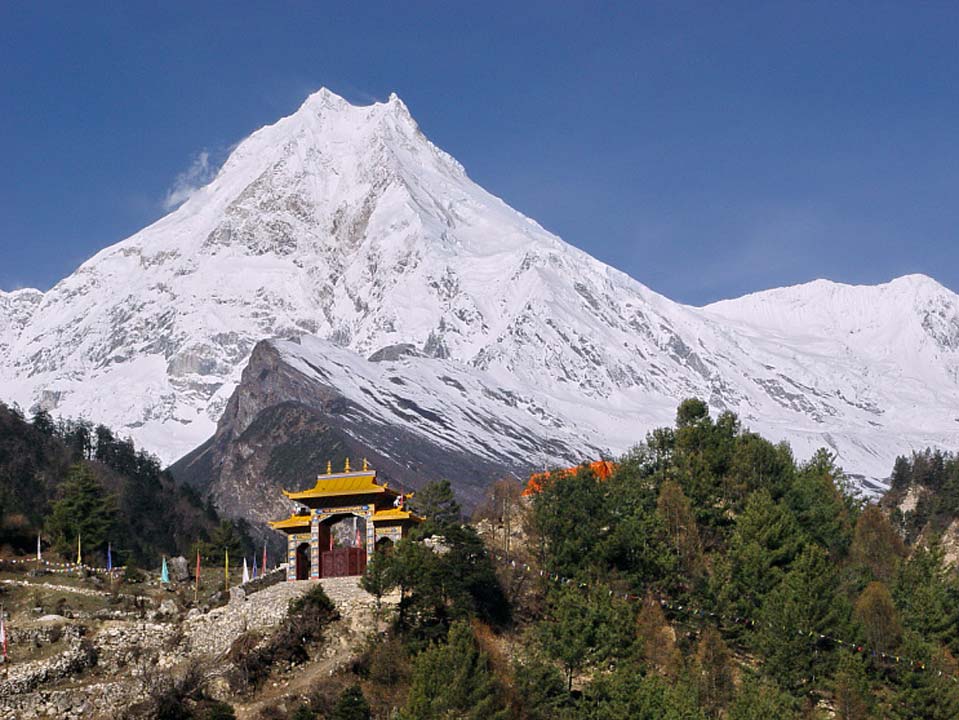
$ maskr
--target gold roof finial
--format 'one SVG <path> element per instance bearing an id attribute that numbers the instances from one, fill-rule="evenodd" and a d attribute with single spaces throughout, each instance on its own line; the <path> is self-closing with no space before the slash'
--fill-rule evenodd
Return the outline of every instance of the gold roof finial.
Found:
<path id="1" fill-rule="evenodd" d="M 345 472 L 347 473 L 351 471 L 350 466 L 350 460 L 348 456 L 345 460 L 344 471 Z"/>
<path id="2" fill-rule="evenodd" d="M 331 461 L 328 461 L 327 464 L 326 473 L 327 475 L 332 474 L 332 465 Z"/>
<path id="3" fill-rule="evenodd" d="M 369 468 L 367 458 L 363 457 L 363 465 L 362 467 L 363 471 L 368 471 Z"/>

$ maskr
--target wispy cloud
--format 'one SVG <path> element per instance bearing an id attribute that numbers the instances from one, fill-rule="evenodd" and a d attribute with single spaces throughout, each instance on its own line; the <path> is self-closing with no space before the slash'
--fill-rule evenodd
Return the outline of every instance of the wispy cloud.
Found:
<path id="1" fill-rule="evenodd" d="M 172 210 L 183 203 L 200 188 L 209 182 L 215 176 L 215 169 L 211 166 L 209 151 L 203 150 L 196 155 L 189 168 L 177 175 L 172 185 L 168 190 L 163 201 L 163 210 Z"/>

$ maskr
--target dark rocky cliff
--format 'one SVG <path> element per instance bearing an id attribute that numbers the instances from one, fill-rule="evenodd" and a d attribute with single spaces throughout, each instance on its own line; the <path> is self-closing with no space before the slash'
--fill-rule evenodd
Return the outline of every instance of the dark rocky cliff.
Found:
<path id="1" fill-rule="evenodd" d="M 476 504 L 488 483 L 508 472 L 524 473 L 528 468 L 502 466 L 464 451 L 457 452 L 430 442 L 427 438 L 373 419 L 359 404 L 339 393 L 335 387 L 304 375 L 286 361 L 271 343 L 263 340 L 255 348 L 212 438 L 169 468 L 178 481 L 188 483 L 211 497 L 222 515 L 249 519 L 255 530 L 263 529 L 266 520 L 284 517 L 291 507 L 280 491 L 304 489 L 313 485 L 316 475 L 325 472 L 328 460 L 339 470 L 348 456 L 356 467 L 365 457 L 382 478 L 398 488 L 413 489 L 433 480 L 449 478 L 466 509 Z"/>

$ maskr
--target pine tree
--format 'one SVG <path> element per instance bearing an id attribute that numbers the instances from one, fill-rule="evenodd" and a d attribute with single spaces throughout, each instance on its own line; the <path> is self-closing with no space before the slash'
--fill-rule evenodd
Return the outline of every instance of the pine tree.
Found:
<path id="1" fill-rule="evenodd" d="M 775 502 L 767 490 L 759 490 L 751 495 L 742 514 L 738 517 L 727 555 L 723 563 L 718 564 L 712 583 L 721 605 L 725 610 L 743 617 L 753 617 L 770 590 L 777 585 L 786 570 L 801 548 L 803 539 L 795 518 L 783 504 Z"/>
<path id="2" fill-rule="evenodd" d="M 872 717 L 871 712 L 871 695 L 862 658 L 858 654 L 840 653 L 838 668 L 835 679 L 834 702 L 837 720 L 868 720 Z"/>
<path id="3" fill-rule="evenodd" d="M 343 691 L 329 716 L 330 720 L 371 720 L 371 709 L 359 685 L 354 684 Z"/>
<path id="4" fill-rule="evenodd" d="M 460 504 L 456 501 L 449 479 L 431 482 L 415 492 L 411 502 L 413 509 L 433 523 L 440 526 L 460 522 L 462 514 Z"/>
<path id="5" fill-rule="evenodd" d="M 909 560 L 901 566 L 893 591 L 894 602 L 901 613 L 903 625 L 927 639 L 942 642 L 953 642 L 959 635 L 957 624 L 959 620 L 959 584 L 954 573 L 948 572 L 944 560 L 944 552 L 938 541 L 928 546 L 915 547 Z"/>
<path id="6" fill-rule="evenodd" d="M 563 586 L 552 594 L 545 619 L 536 628 L 536 635 L 545 654 L 561 663 L 565 673 L 568 687 L 572 688 L 572 680 L 576 672 L 589 665 L 602 663 L 625 653 L 628 649 L 631 639 L 629 631 L 628 609 L 611 597 L 608 589 L 601 585 L 596 585 L 587 593 L 577 587 Z"/>
<path id="7" fill-rule="evenodd" d="M 86 464 L 80 463 L 71 467 L 68 476 L 61 489 L 61 498 L 54 503 L 47 524 L 47 532 L 53 538 L 56 548 L 62 553 L 71 557 L 76 550 L 78 536 L 83 546 L 90 549 L 105 550 L 110 534 L 116 523 L 116 499 L 104 490 Z"/>
<path id="8" fill-rule="evenodd" d="M 773 683 L 766 681 L 761 681 L 752 676 L 747 676 L 743 681 L 735 698 L 731 705 L 727 716 L 729 720 L 797 720 L 800 716 L 796 703 L 792 698 Z"/>
<path id="9" fill-rule="evenodd" d="M 396 585 L 392 564 L 392 555 L 378 549 L 369 560 L 360 581 L 361 587 L 374 597 L 376 614 L 377 619 L 379 619 L 381 608 L 382 597 L 393 589 Z"/>
<path id="10" fill-rule="evenodd" d="M 770 592 L 763 603 L 753 644 L 763 654 L 765 671 L 787 690 L 797 692 L 808 683 L 813 676 L 823 672 L 822 663 L 831 656 L 817 653 L 818 634 L 833 634 L 842 619 L 844 601 L 837 595 L 838 579 L 834 564 L 820 547 L 811 545 L 804 550 L 780 584 Z"/>
<path id="11" fill-rule="evenodd" d="M 446 642 L 433 645 L 418 656 L 415 661 L 408 700 L 402 712 L 403 720 L 440 720 L 453 717 L 469 720 L 505 720 L 508 716 L 501 694 L 490 668 L 487 656 L 479 648 L 468 623 L 457 622 L 452 625 Z"/>

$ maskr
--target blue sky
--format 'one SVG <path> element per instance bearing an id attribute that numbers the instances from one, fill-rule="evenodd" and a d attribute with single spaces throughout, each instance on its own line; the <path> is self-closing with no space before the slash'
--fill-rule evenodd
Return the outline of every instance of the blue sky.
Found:
<path id="1" fill-rule="evenodd" d="M 959 6 L 954 3 L 705 3 L 445 2 L 427 3 L 233 2 L 221 3 L 2 3 L 0 16 L 0 288 L 49 287 L 102 247 L 122 239 L 164 214 L 164 198 L 203 151 L 215 165 L 240 138 L 294 110 L 308 93 L 324 85 L 358 103 L 400 94 L 428 136 L 462 162 L 475 180 L 565 239 L 673 298 L 694 304 L 819 277 L 867 284 L 921 271 L 959 290 L 959 44 Z"/>

